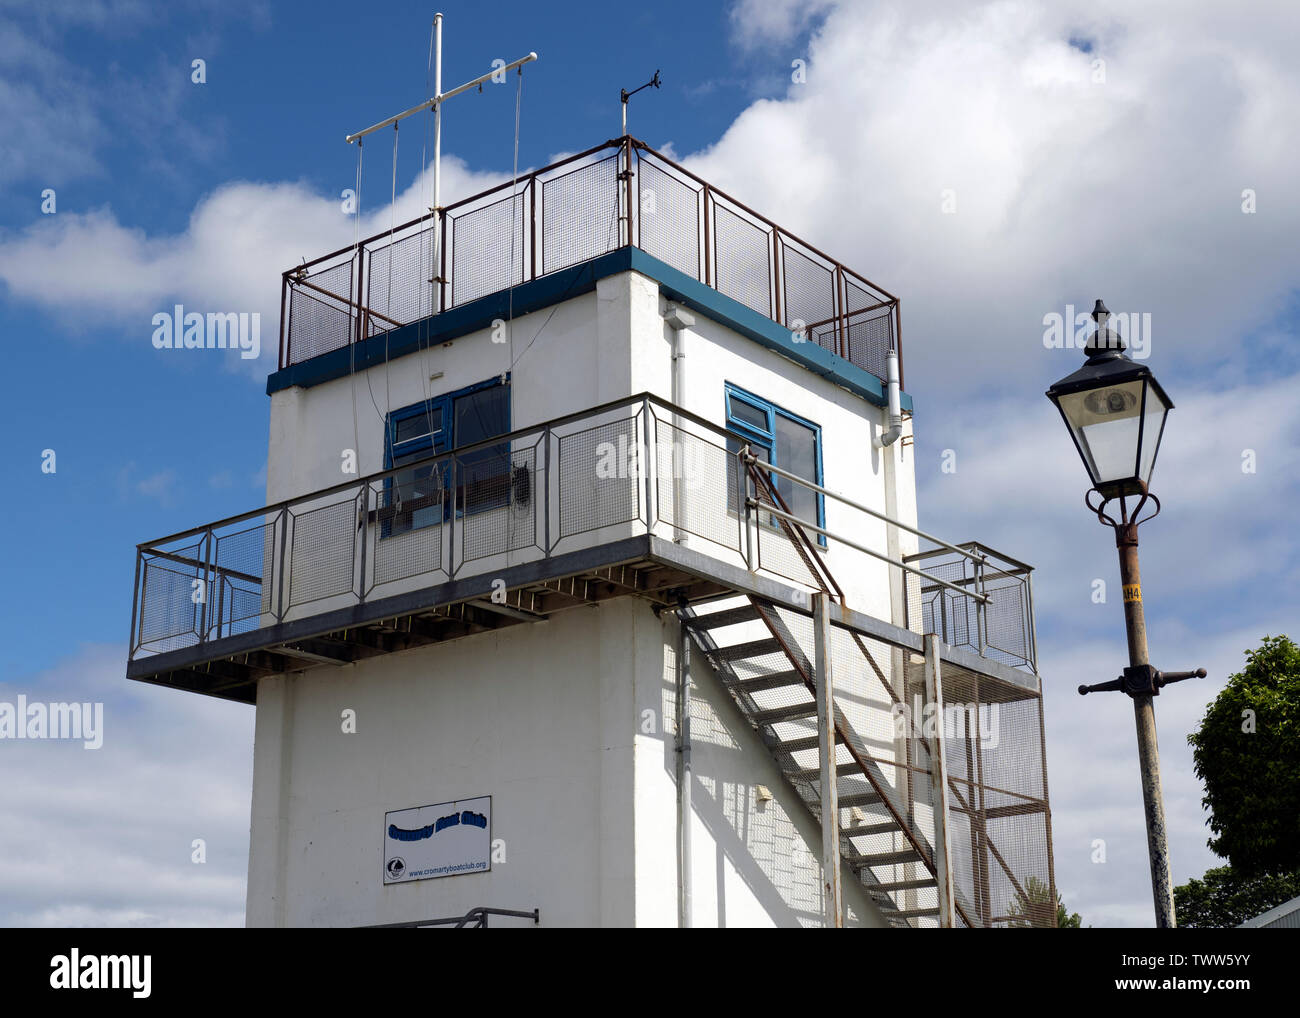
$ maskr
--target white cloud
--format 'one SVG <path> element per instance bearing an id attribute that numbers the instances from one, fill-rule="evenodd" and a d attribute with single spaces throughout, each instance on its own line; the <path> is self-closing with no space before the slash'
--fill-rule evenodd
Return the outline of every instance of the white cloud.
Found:
<path id="1" fill-rule="evenodd" d="M 103 702 L 103 747 L 90 751 L 77 742 L 0 740 L 5 773 L 22 777 L 0 783 L 0 925 L 105 926 L 243 925 L 251 781 L 253 710 L 249 707 L 125 680 L 125 647 L 88 645 L 42 673 L 0 683 L 0 700 L 13 703 L 20 692 L 31 702 Z M 206 841 L 207 863 L 191 862 L 193 840 Z"/>

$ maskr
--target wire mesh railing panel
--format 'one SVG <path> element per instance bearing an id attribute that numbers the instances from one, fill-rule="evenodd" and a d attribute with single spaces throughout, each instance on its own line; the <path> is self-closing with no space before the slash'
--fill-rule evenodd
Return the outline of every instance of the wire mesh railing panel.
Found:
<path id="1" fill-rule="evenodd" d="M 512 196 L 495 187 L 448 206 L 439 222 L 427 215 L 359 243 L 360 267 L 355 269 L 356 252 L 335 253 L 314 263 L 334 262 L 309 274 L 300 268 L 285 274 L 288 296 L 284 322 L 283 368 L 520 284 L 529 279 L 581 263 L 633 243 L 652 256 L 786 326 L 802 321 L 806 338 L 885 380 L 886 353 L 896 342 L 897 300 L 637 141 L 619 141 L 527 175 Z M 356 317 L 369 308 L 365 336 L 359 335 Z M 436 260 L 434 248 L 437 238 L 443 242 Z"/>
<path id="2" fill-rule="evenodd" d="M 894 342 L 894 307 L 892 303 L 883 303 L 883 297 L 860 286 L 850 278 L 846 278 L 844 286 L 846 295 L 845 348 L 842 355 L 852 363 L 881 379 L 887 379 L 887 355 Z"/>
<path id="3" fill-rule="evenodd" d="M 656 416 L 653 421 L 656 445 L 657 517 L 669 526 L 739 552 L 742 544 L 743 520 L 739 459 L 722 445 L 703 438 Z"/>
<path id="4" fill-rule="evenodd" d="M 350 495 L 323 506 L 291 512 L 289 523 L 289 548 L 290 556 L 288 605 L 292 607 L 355 591 L 355 564 L 356 540 L 360 526 L 357 495 Z"/>
<path id="5" fill-rule="evenodd" d="M 540 198 L 542 209 L 542 273 L 549 273 L 599 256 L 622 246 L 627 240 L 621 235 L 619 169 L 621 155 L 617 153 L 542 182 Z"/>
<path id="6" fill-rule="evenodd" d="M 444 521 L 446 494 L 443 486 L 401 477 L 370 484 L 370 504 L 375 506 L 373 526 L 369 528 L 372 551 L 372 584 L 376 586 L 440 570 L 443 564 Z"/>
<path id="7" fill-rule="evenodd" d="M 836 304 L 834 287 L 835 271 L 793 247 L 783 239 L 781 246 L 782 262 L 784 324 L 793 329 L 801 327 L 806 331 L 808 327 L 827 322 L 834 317 Z"/>
<path id="8" fill-rule="evenodd" d="M 138 648 L 158 653 L 190 646 L 198 642 L 202 625 L 203 607 L 206 596 L 206 568 L 201 556 L 207 542 L 201 539 L 193 543 L 163 551 L 150 551 L 142 559 L 139 583 L 138 620 L 134 641 Z"/>
<path id="9" fill-rule="evenodd" d="M 638 225 L 639 246 L 647 253 L 697 280 L 701 279 L 700 211 L 701 189 L 688 181 L 673 174 L 642 153 L 637 164 L 639 178 Z"/>
<path id="10" fill-rule="evenodd" d="M 270 609 L 270 585 L 263 582 L 274 552 L 276 517 L 267 522 L 234 530 L 215 536 L 211 579 L 216 588 L 209 594 L 213 609 L 208 617 L 209 636 L 222 636 L 256 627 L 256 620 Z"/>
<path id="11" fill-rule="evenodd" d="M 432 265 L 432 232 L 427 227 L 370 250 L 366 271 L 366 307 L 393 321 L 387 321 L 374 317 L 369 318 L 369 334 L 374 335 L 396 327 L 393 322 L 404 325 L 428 316 L 433 311 L 431 278 L 435 275 Z"/>
<path id="12" fill-rule="evenodd" d="M 712 204 L 714 234 L 714 274 L 718 291 L 769 318 L 773 317 L 771 269 L 771 238 L 768 230 L 720 204 L 715 198 Z"/>
<path id="13" fill-rule="evenodd" d="M 523 283 L 527 222 L 526 189 L 514 194 L 464 212 L 450 213 L 451 257 L 449 306 L 459 306 L 483 296 Z"/>
<path id="14" fill-rule="evenodd" d="M 462 514 L 459 545 L 463 561 L 471 561 L 510 551 L 518 551 L 535 546 L 537 542 L 537 445 L 512 449 L 508 447 L 482 454 L 469 461 L 457 460 L 456 471 L 462 494 L 459 507 Z"/>
<path id="15" fill-rule="evenodd" d="M 819 582 L 800 553 L 795 543 L 774 518 L 759 510 L 759 522 L 755 529 L 758 568 L 772 573 L 806 586 L 817 587 Z M 816 540 L 816 535 L 810 535 L 812 541 Z"/>
<path id="16" fill-rule="evenodd" d="M 1045 768 L 1041 739 L 1042 705 L 1040 696 L 945 661 L 940 669 L 943 692 L 943 733 L 951 819 L 949 845 L 958 879 L 983 925 L 1055 925 L 1055 906 L 1044 912 L 1052 882 Z"/>
<path id="17" fill-rule="evenodd" d="M 345 297 L 336 301 L 305 288 L 292 288 L 289 295 L 290 343 L 291 363 L 297 363 L 345 347 L 351 342 L 354 332 L 354 318 Z M 342 283 L 345 295 L 350 285 L 350 262 L 341 267 L 349 271 Z"/>
<path id="18" fill-rule="evenodd" d="M 933 632 L 949 645 L 963 647 L 1012 667 L 1036 671 L 1028 567 L 1007 560 L 974 542 L 961 546 L 968 554 L 942 549 L 907 556 L 907 562 L 925 573 L 925 578 L 909 577 L 907 589 L 908 624 L 919 632 Z M 981 596 L 988 598 L 985 604 L 976 599 Z"/>
<path id="19" fill-rule="evenodd" d="M 559 536 L 563 538 L 638 519 L 640 515 L 640 494 L 644 450 L 639 447 L 637 418 L 625 418 L 557 436 L 559 471 Z"/>

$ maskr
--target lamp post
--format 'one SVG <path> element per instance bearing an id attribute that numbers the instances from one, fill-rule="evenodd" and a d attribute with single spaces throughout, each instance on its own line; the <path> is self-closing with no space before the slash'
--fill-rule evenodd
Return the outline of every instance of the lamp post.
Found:
<path id="1" fill-rule="evenodd" d="M 1129 659 L 1122 676 L 1112 681 L 1078 688 L 1079 693 L 1114 690 L 1125 692 L 1133 699 L 1156 921 L 1159 929 L 1176 926 L 1161 785 L 1153 699 L 1167 683 L 1206 675 L 1205 671 L 1161 673 L 1149 663 L 1138 557 L 1138 526 L 1158 514 L 1161 502 L 1148 489 L 1168 411 L 1174 406 L 1148 367 L 1126 357 L 1124 340 L 1107 325 L 1110 313 L 1099 299 L 1092 315 L 1098 325 L 1085 347 L 1086 361 L 1080 369 L 1053 384 L 1046 393 L 1059 410 L 1093 483 L 1084 501 L 1103 524 L 1113 527 L 1119 556 Z"/>

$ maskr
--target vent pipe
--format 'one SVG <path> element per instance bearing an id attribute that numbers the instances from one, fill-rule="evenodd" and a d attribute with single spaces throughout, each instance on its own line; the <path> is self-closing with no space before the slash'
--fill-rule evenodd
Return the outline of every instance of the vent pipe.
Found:
<path id="1" fill-rule="evenodd" d="M 902 423 L 898 357 L 896 349 L 890 349 L 887 355 L 887 384 L 889 425 L 872 443 L 878 448 L 887 447 L 897 441 L 902 432 Z"/>

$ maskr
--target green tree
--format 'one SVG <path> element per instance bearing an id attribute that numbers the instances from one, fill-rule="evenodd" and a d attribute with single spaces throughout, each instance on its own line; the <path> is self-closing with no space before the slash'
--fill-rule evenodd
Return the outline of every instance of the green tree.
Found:
<path id="1" fill-rule="evenodd" d="M 1231 866 L 1209 869 L 1201 880 L 1194 879 L 1174 889 L 1178 926 L 1199 929 L 1234 927 L 1300 894 L 1300 871 L 1287 874 L 1244 877 Z"/>
<path id="2" fill-rule="evenodd" d="M 1198 730 L 1187 738 L 1194 751 L 1195 771 L 1205 785 L 1204 806 L 1210 811 L 1211 849 L 1231 864 L 1207 871 L 1203 878 L 1174 888 L 1178 925 L 1189 928 L 1214 928 L 1234 926 L 1300 894 L 1300 648 L 1286 636 L 1265 637 L 1259 648 L 1246 652 L 1246 668 L 1230 677 L 1224 689 L 1209 706 Z"/>
<path id="3" fill-rule="evenodd" d="M 1233 677 L 1208 708 L 1198 731 L 1187 737 L 1194 750 L 1195 772 L 1205 785 L 1203 804 L 1211 812 L 1209 847 L 1243 877 L 1289 873 L 1300 868 L 1300 648 L 1285 636 L 1265 637 L 1259 649 L 1246 652 L 1247 666 Z"/>
<path id="4" fill-rule="evenodd" d="M 1047 884 L 1036 877 L 1030 876 L 1026 882 L 1023 892 L 1018 891 L 1008 908 L 1008 916 L 1014 917 L 1008 925 L 1012 928 L 1043 928 L 1052 926 L 1052 893 Z M 1081 921 L 1079 914 L 1071 914 L 1065 907 L 1058 892 L 1055 898 L 1055 926 L 1059 928 L 1080 928 Z"/>

